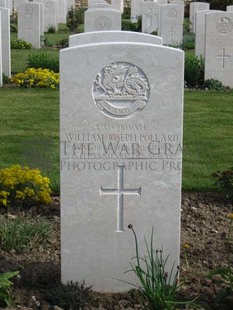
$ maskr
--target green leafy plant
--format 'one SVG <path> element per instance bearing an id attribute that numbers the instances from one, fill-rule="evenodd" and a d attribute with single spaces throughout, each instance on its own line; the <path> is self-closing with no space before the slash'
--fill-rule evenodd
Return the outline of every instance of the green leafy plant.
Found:
<path id="1" fill-rule="evenodd" d="M 19 39 L 18 39 L 14 41 L 11 41 L 11 49 L 30 49 L 32 48 L 32 44 L 23 40 Z"/>
<path id="2" fill-rule="evenodd" d="M 29 54 L 27 68 L 34 68 L 38 69 L 39 68 L 52 70 L 54 72 L 58 73 L 59 71 L 59 60 L 52 57 L 51 55 L 43 53 L 39 53 L 41 54 Z"/>
<path id="3" fill-rule="evenodd" d="M 185 81 L 189 87 L 198 86 L 203 85 L 204 79 L 204 59 L 201 57 L 197 57 L 193 55 L 189 54 L 186 54 L 185 61 L 185 72 L 184 77 Z"/>
<path id="4" fill-rule="evenodd" d="M 195 36 L 192 34 L 186 34 L 183 36 L 182 49 L 185 50 L 191 50 L 195 49 Z"/>
<path id="5" fill-rule="evenodd" d="M 38 247 L 42 245 L 46 245 L 51 233 L 52 233 L 53 227 L 48 221 L 40 217 L 32 218 L 20 216 L 21 217 L 16 217 L 12 219 L 4 216 L 0 216 L 0 249 L 6 251 L 14 250 L 19 254 L 24 248 L 30 249 Z"/>
<path id="6" fill-rule="evenodd" d="M 72 32 L 76 31 L 79 25 L 84 24 L 84 14 L 86 10 L 86 8 L 85 7 L 81 7 L 77 9 L 72 8 L 70 9 L 67 15 L 67 26 L 71 32 Z"/>
<path id="7" fill-rule="evenodd" d="M 68 38 L 64 38 L 60 40 L 57 45 L 59 48 L 65 48 L 69 46 L 69 42 Z"/>
<path id="8" fill-rule="evenodd" d="M 205 79 L 203 86 L 205 89 L 212 90 L 221 91 L 226 90 L 226 88 L 221 81 L 213 79 L 207 79 L 206 81 Z"/>
<path id="9" fill-rule="evenodd" d="M 54 26 L 50 26 L 47 31 L 47 33 L 56 33 L 56 28 Z"/>
<path id="10" fill-rule="evenodd" d="M 216 186 L 223 191 L 228 199 L 233 203 L 233 167 L 230 167 L 229 169 L 222 171 L 218 171 L 212 174 L 215 180 Z"/>
<path id="11" fill-rule="evenodd" d="M 176 301 L 178 291 L 179 287 L 178 280 L 178 274 L 179 266 L 175 272 L 174 268 L 174 263 L 171 269 L 170 274 L 167 270 L 167 264 L 169 256 L 164 259 L 162 250 L 154 250 L 153 245 L 153 241 L 154 229 L 152 229 L 150 243 L 149 245 L 145 237 L 146 250 L 147 250 L 146 256 L 140 258 L 137 237 L 134 229 L 131 224 L 127 226 L 133 232 L 136 249 L 135 264 L 131 263 L 131 270 L 128 270 L 134 272 L 140 283 L 140 289 L 148 301 L 150 309 L 155 310 L 171 310 L 175 309 L 177 305 L 187 304 L 193 303 L 193 301 L 189 302 L 180 302 Z M 135 286 L 134 284 L 131 285 Z"/>
<path id="12" fill-rule="evenodd" d="M 14 165 L 8 168 L 0 169 L 0 206 L 9 207 L 30 207 L 30 206 L 43 204 L 46 205 L 52 201 L 50 196 L 52 192 L 50 188 L 50 182 L 49 178 L 42 176 L 39 169 L 30 169 L 27 167 L 22 167 L 19 165 Z"/>
<path id="13" fill-rule="evenodd" d="M 72 281 L 65 284 L 59 282 L 53 287 L 47 291 L 46 295 L 46 299 L 53 305 L 57 305 L 63 309 L 65 310 L 76 309 L 83 309 L 90 302 L 91 298 L 91 292 L 92 294 L 91 286 L 86 288 L 84 280 L 80 285 L 78 282 L 72 282 Z"/>
<path id="14" fill-rule="evenodd" d="M 13 304 L 12 293 L 10 287 L 11 287 L 13 283 L 9 280 L 20 273 L 17 271 L 14 272 L 10 272 L 2 273 L 0 275 L 0 302 L 2 302 L 2 306 L 9 306 Z"/>
<path id="15" fill-rule="evenodd" d="M 225 267 L 220 268 L 209 273 L 207 277 L 212 278 L 217 275 L 218 277 L 219 275 L 221 279 L 224 286 L 218 293 L 215 299 L 216 306 L 220 301 L 221 303 L 224 299 L 233 294 L 233 268 L 231 260 L 231 251 L 232 253 L 231 244 L 232 240 L 231 239 L 233 224 L 233 213 L 232 213 L 228 215 L 228 219 L 230 220 L 228 231 L 226 244 L 227 246 L 227 266 Z"/>
<path id="16" fill-rule="evenodd" d="M 122 20 L 122 30 L 127 31 L 141 32 L 141 28 L 142 20 L 141 16 L 138 17 L 138 22 L 136 23 L 131 23 L 131 21 L 129 20 Z"/>

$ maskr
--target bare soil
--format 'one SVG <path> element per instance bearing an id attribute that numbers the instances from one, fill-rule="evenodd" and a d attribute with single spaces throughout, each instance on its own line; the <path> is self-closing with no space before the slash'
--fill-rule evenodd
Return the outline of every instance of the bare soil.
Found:
<path id="1" fill-rule="evenodd" d="M 183 193 L 182 204 L 181 247 L 181 261 L 180 276 L 181 288 L 179 294 L 179 300 L 189 300 L 198 297 L 196 304 L 202 309 L 210 310 L 214 309 L 225 310 L 233 310 L 233 300 L 232 296 L 226 298 L 218 304 L 215 303 L 215 298 L 217 294 L 226 284 L 222 283 L 217 275 L 211 279 L 207 278 L 208 273 L 216 269 L 227 265 L 227 260 L 229 249 L 229 245 L 227 239 L 229 224 L 228 214 L 233 212 L 233 206 L 222 196 L 218 193 Z M 45 293 L 51 286 L 54 283 L 60 279 L 60 222 L 59 211 L 60 207 L 59 198 L 54 198 L 53 202 L 49 208 L 39 210 L 35 208 L 29 211 L 33 215 L 41 214 L 54 224 L 54 231 L 47 246 L 38 248 L 34 250 L 25 250 L 22 254 L 18 254 L 13 250 L 9 252 L 0 251 L 0 272 L 20 270 L 20 277 L 14 280 L 13 294 L 17 306 L 9 309 L 40 309 L 44 310 L 51 309 L 61 309 L 48 304 L 45 297 Z M 84 309 L 115 310 L 126 309 L 133 310 L 147 309 L 147 304 L 137 291 L 133 290 L 123 294 L 105 294 L 93 293 L 91 303 Z M 231 267 L 233 264 L 233 255 L 231 255 Z M 194 309 L 190 306 L 185 309 Z"/>

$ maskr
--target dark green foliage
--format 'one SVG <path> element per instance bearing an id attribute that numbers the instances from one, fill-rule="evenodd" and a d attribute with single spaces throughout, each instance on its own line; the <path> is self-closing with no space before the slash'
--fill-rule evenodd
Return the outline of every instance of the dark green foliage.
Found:
<path id="1" fill-rule="evenodd" d="M 10 31 L 13 32 L 17 32 L 17 26 L 14 24 L 10 24 Z"/>
<path id="2" fill-rule="evenodd" d="M 131 17 L 131 8 L 130 7 L 126 7 L 125 6 L 124 11 L 122 14 L 122 19 L 130 19 Z"/>
<path id="3" fill-rule="evenodd" d="M 42 53 L 40 54 L 29 54 L 27 68 L 36 68 L 48 69 L 52 70 L 57 73 L 58 71 L 59 73 L 59 60 L 55 58 L 48 54 Z"/>
<path id="4" fill-rule="evenodd" d="M 56 31 L 55 27 L 51 26 L 50 26 L 47 32 L 48 33 L 55 33 Z"/>
<path id="5" fill-rule="evenodd" d="M 184 78 L 186 83 L 188 87 L 198 86 L 203 85 L 204 81 L 204 59 L 201 57 L 197 57 L 193 55 L 189 54 L 186 54 L 185 61 L 185 71 Z"/>
<path id="6" fill-rule="evenodd" d="M 183 37 L 182 49 L 185 50 L 191 50 L 195 49 L 195 36 L 192 34 L 185 34 Z"/>
<path id="7" fill-rule="evenodd" d="M 213 79 L 208 79 L 204 81 L 204 83 L 203 87 L 206 89 L 210 90 L 214 90 L 221 91 L 226 90 L 226 88 L 221 81 Z"/>
<path id="8" fill-rule="evenodd" d="M 3 84 L 8 84 L 10 79 L 3 73 L 2 78 Z"/>
<path id="9" fill-rule="evenodd" d="M 213 9 L 219 10 L 223 10 L 225 11 L 227 6 L 230 5 L 232 5 L 233 4 L 232 0 L 208 0 L 205 2 L 209 2 L 210 4 L 210 8 Z"/>
<path id="10" fill-rule="evenodd" d="M 136 23 L 131 23 L 131 21 L 130 20 L 126 20 L 122 19 L 122 30 L 127 31 L 141 32 L 141 26 L 142 20 L 140 15 L 138 18 L 138 22 Z"/>
<path id="11" fill-rule="evenodd" d="M 72 282 L 72 281 L 65 284 L 61 283 L 57 283 L 53 288 L 49 289 L 46 293 L 46 298 L 52 305 L 56 305 L 60 307 L 65 310 L 76 309 L 83 309 L 91 300 L 91 294 L 92 292 L 91 287 L 85 287 L 85 281 L 84 281 L 80 284 L 77 282 Z"/>
<path id="12" fill-rule="evenodd" d="M 228 199 L 233 203 L 233 167 L 230 168 L 222 172 L 218 171 L 212 174 L 213 178 L 214 177 L 216 185 L 223 191 Z"/>
<path id="13" fill-rule="evenodd" d="M 78 9 L 70 8 L 72 9 L 68 12 L 67 19 L 67 26 L 71 32 L 75 32 L 80 24 L 84 24 L 84 13 L 86 10 L 86 8 L 82 7 Z"/>
<path id="14" fill-rule="evenodd" d="M 69 46 L 68 38 L 63 38 L 65 39 L 61 39 L 58 43 L 57 46 L 60 48 L 65 48 Z"/>

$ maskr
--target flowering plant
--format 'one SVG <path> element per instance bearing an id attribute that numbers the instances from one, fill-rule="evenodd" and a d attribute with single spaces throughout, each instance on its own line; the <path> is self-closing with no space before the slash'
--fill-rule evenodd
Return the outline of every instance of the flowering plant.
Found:
<path id="1" fill-rule="evenodd" d="M 41 204 L 48 205 L 51 201 L 50 195 L 52 192 L 50 188 L 50 182 L 49 178 L 42 176 L 39 169 L 30 169 L 27 167 L 22 167 L 19 165 L 15 165 L 4 169 L 0 169 L 0 206 L 9 207 L 22 206 L 26 206 L 30 207 L 34 204 L 38 205 Z"/>
<path id="2" fill-rule="evenodd" d="M 32 44 L 28 42 L 21 39 L 18 39 L 14 41 L 11 41 L 11 49 L 30 49 L 32 48 Z"/>
<path id="3" fill-rule="evenodd" d="M 59 87 L 59 73 L 54 73 L 54 71 L 47 69 L 37 68 L 39 69 L 32 68 L 28 68 L 25 72 L 16 74 L 11 78 L 11 82 L 16 84 L 21 87 L 23 87 L 30 88 L 28 87 L 37 88 L 49 88 L 54 89 Z"/>

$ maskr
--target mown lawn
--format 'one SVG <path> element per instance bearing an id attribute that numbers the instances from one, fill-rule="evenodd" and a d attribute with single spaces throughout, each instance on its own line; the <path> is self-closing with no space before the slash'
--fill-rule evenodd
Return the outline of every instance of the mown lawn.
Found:
<path id="1" fill-rule="evenodd" d="M 0 128 L 0 167 L 5 167 L 10 165 L 19 163 L 25 165 L 29 164 L 38 166 L 49 175 L 52 180 L 53 187 L 59 191 L 59 92 L 56 90 L 44 90 L 9 88 L 4 88 L 0 90 L 0 113 L 1 117 Z M 184 118 L 184 137 L 183 170 L 183 190 L 188 191 L 205 191 L 214 190 L 213 181 L 211 175 L 214 171 L 226 169 L 233 165 L 232 161 L 233 145 L 233 124 L 232 120 L 233 110 L 233 92 L 189 91 L 185 91 Z"/>

